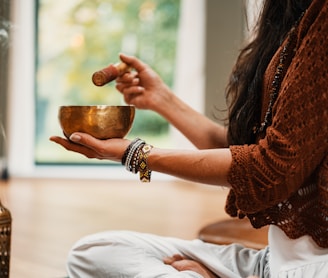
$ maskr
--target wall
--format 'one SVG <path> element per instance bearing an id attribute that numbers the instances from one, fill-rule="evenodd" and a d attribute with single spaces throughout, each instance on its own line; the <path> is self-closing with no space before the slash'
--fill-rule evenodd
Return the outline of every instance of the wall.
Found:
<path id="1" fill-rule="evenodd" d="M 205 78 L 205 114 L 209 117 L 213 119 L 217 117 L 221 118 L 225 116 L 225 113 L 219 113 L 217 108 L 221 110 L 226 108 L 225 94 L 224 93 L 231 70 L 238 54 L 239 49 L 244 38 L 245 22 L 244 18 L 245 12 L 243 0 L 207 0 L 206 15 L 206 25 Z"/>

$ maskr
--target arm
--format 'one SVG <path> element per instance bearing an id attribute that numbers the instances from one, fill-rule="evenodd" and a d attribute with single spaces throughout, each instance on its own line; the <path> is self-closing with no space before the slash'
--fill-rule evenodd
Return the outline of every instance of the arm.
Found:
<path id="1" fill-rule="evenodd" d="M 177 97 L 173 93 L 170 89 L 152 69 L 141 61 L 134 57 L 128 56 L 121 54 L 120 59 L 136 70 L 136 72 L 130 72 L 118 78 L 116 87 L 124 96 L 125 101 L 129 104 L 135 105 L 138 109 L 150 109 L 160 114 L 179 130 L 183 134 L 197 147 L 201 149 L 205 149 L 223 147 L 227 146 L 227 137 L 226 128 L 210 120 L 193 109 Z"/>
<path id="2" fill-rule="evenodd" d="M 179 150 L 166 150 L 154 148 L 150 153 L 148 160 L 148 167 L 152 170 L 195 182 L 230 187 L 229 183 L 227 182 L 227 178 L 232 159 L 230 150 L 227 148 L 204 150 L 187 151 Z"/>
<path id="3" fill-rule="evenodd" d="M 176 97 L 168 87 L 154 71 L 150 67 L 134 57 L 121 55 L 121 60 L 137 70 L 136 71 L 127 73 L 117 79 L 117 88 L 124 96 L 125 101 L 129 104 L 132 104 L 141 109 L 150 109 L 160 114 L 176 127 L 201 150 L 189 151 L 173 150 L 166 150 L 155 148 L 151 151 L 148 159 L 149 169 L 171 175 L 188 180 L 203 183 L 221 185 L 228 185 L 227 180 L 227 175 L 231 162 L 231 154 L 229 149 L 223 147 L 227 145 L 226 134 L 225 128 L 215 123 L 197 112 Z M 49 139 L 61 145 L 68 150 L 80 153 L 89 158 L 108 159 L 113 161 L 120 162 L 125 151 L 130 143 L 130 140 L 120 139 L 98 140 L 87 134 L 80 133 L 76 133 L 71 136 L 69 140 L 55 136 Z"/>
<path id="4" fill-rule="evenodd" d="M 196 182 L 215 185 L 228 186 L 227 179 L 228 172 L 231 164 L 231 154 L 229 149 L 219 149 L 186 151 L 178 150 L 169 150 L 153 148 L 148 157 L 148 166 L 151 170 L 167 174 L 188 180 Z M 99 140 L 87 134 L 81 133 L 74 133 L 69 140 L 55 136 L 49 139 L 61 145 L 68 150 L 82 154 L 89 158 L 108 159 L 113 161 L 120 162 L 122 158 L 123 154 L 131 141 L 124 139 L 117 139 Z"/>

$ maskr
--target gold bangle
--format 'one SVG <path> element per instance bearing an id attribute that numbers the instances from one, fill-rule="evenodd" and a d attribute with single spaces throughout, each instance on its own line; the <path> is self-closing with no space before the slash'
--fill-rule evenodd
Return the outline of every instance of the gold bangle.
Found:
<path id="1" fill-rule="evenodd" d="M 154 146 L 148 145 L 150 144 L 146 144 L 140 149 L 138 157 L 138 164 L 140 180 L 142 182 L 150 182 L 151 178 L 151 173 L 152 171 L 148 168 L 148 164 L 147 162 L 148 156 L 153 147 Z"/>

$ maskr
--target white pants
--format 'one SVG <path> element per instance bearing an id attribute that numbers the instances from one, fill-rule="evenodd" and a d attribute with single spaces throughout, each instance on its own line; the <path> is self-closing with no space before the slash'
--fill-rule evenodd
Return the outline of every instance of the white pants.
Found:
<path id="1" fill-rule="evenodd" d="M 179 272 L 171 266 L 163 264 L 163 258 L 176 254 L 180 254 L 187 257 L 198 261 L 202 263 L 219 276 L 223 278 L 234 278 L 247 277 L 250 275 L 256 275 L 260 277 L 270 277 L 268 266 L 268 248 L 258 251 L 246 248 L 236 244 L 225 246 L 221 246 L 202 242 L 197 239 L 191 241 L 126 231 L 113 231 L 92 235 L 82 239 L 74 246 L 69 255 L 68 262 L 68 274 L 70 278 L 121 277 L 147 278 L 166 277 L 179 278 L 188 277 L 201 278 L 202 276 L 192 271 L 185 271 Z"/>

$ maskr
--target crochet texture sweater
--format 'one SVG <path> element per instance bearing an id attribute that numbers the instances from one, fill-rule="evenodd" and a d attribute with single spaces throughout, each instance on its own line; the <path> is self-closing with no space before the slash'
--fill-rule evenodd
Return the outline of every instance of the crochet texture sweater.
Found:
<path id="1" fill-rule="evenodd" d="M 232 216 L 248 217 L 255 228 L 271 224 L 279 226 L 289 238 L 295 239 L 305 235 L 310 235 L 319 246 L 328 248 L 328 38 L 328 0 L 314 0 L 304 15 L 296 30 L 295 52 L 287 55 L 295 55 L 288 65 L 276 100 L 272 112 L 272 124 L 267 128 L 265 136 L 258 140 L 257 144 L 230 147 L 232 155 L 232 165 L 228 176 L 228 180 L 232 187 L 227 198 L 226 212 Z M 269 63 L 264 78 L 263 88 L 262 119 L 268 107 L 270 91 L 283 44 Z"/>

